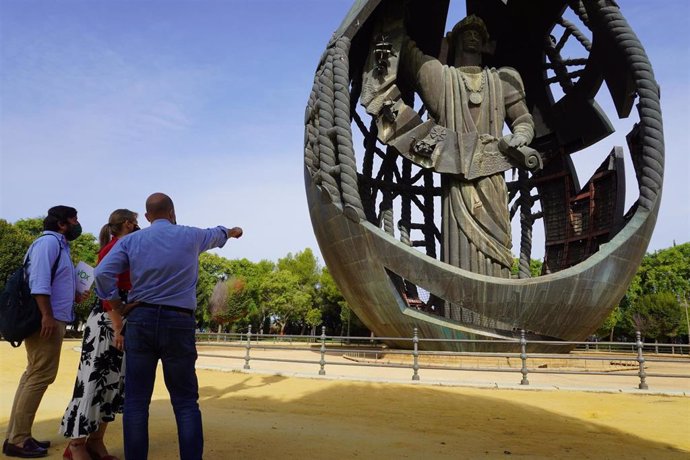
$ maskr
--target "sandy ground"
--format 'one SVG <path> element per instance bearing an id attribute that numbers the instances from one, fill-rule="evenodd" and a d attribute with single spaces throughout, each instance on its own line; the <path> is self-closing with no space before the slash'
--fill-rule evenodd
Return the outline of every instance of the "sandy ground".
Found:
<path id="1" fill-rule="evenodd" d="M 690 398 L 686 396 L 574 391 L 522 391 L 510 389 L 489 389 L 337 379 L 300 378 L 265 374 L 199 369 L 200 401 L 204 422 L 206 459 L 340 458 L 391 459 L 405 458 L 414 459 L 447 458 L 460 459 L 516 457 L 534 459 L 558 458 L 597 459 L 690 459 Z M 66 341 L 57 380 L 49 389 L 39 410 L 33 433 L 36 438 L 52 440 L 49 458 L 60 458 L 65 442 L 57 432 L 59 421 L 70 398 L 79 356 L 78 342 Z M 177 444 L 174 419 L 165 388 L 159 375 L 151 406 L 150 427 L 150 459 L 177 459 Z M 25 364 L 24 350 L 2 342 L 0 346 L 0 429 L 5 430 L 15 388 Z M 112 454 L 122 456 L 122 427 L 120 418 L 110 425 L 107 439 Z"/>

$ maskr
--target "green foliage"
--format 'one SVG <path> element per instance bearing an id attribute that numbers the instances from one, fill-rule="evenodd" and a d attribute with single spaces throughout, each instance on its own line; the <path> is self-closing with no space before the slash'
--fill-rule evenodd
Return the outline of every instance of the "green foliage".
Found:
<path id="1" fill-rule="evenodd" d="M 96 237 L 90 233 L 84 233 L 74 240 L 70 242 L 70 251 L 72 262 L 76 265 L 80 260 L 92 266 L 95 266 L 97 259 L 99 249 L 99 245 Z"/>
<path id="2" fill-rule="evenodd" d="M 318 300 L 322 310 L 323 323 L 327 329 L 327 334 L 332 335 L 347 335 L 347 328 L 351 323 L 351 317 L 354 316 L 342 295 L 330 273 L 328 268 L 323 268 L 319 281 Z"/>
<path id="3" fill-rule="evenodd" d="M 88 294 L 88 296 L 80 302 L 75 303 L 75 315 L 76 319 L 75 322 L 80 323 L 86 322 L 87 319 L 96 301 L 97 297 L 93 288 L 92 288 Z"/>
<path id="4" fill-rule="evenodd" d="M 595 335 L 599 337 L 607 337 L 609 341 L 613 341 L 613 336 L 615 329 L 621 322 L 623 318 L 622 310 L 620 306 L 616 306 L 611 312 L 602 325 L 597 331 Z"/>
<path id="5" fill-rule="evenodd" d="M 298 321 L 306 316 L 312 304 L 312 298 L 309 293 L 304 290 L 298 275 L 288 270 L 278 270 L 271 276 L 265 278 L 261 286 L 261 298 L 262 304 L 266 306 L 272 314 L 273 320 L 281 333 L 285 333 L 288 325 L 291 321 Z"/>
<path id="6" fill-rule="evenodd" d="M 228 279 L 232 277 L 243 279 L 246 284 L 243 290 L 242 299 L 242 305 L 246 310 L 246 314 L 233 322 L 233 327 L 245 330 L 248 324 L 254 324 L 255 329 L 265 322 L 269 314 L 268 309 L 260 303 L 260 287 L 265 277 L 272 273 L 275 268 L 275 263 L 264 260 L 254 263 L 246 259 L 229 260 L 212 253 L 202 253 L 199 259 L 199 276 L 197 286 L 197 319 L 200 324 L 207 325 L 213 322 L 213 315 L 210 310 L 210 300 L 215 287 L 219 280 Z"/>
<path id="7" fill-rule="evenodd" d="M 684 243 L 646 255 L 643 260 L 626 293 L 616 309 L 611 313 L 597 334 L 603 336 L 606 329 L 610 332 L 605 335 L 624 337 L 629 340 L 634 339 L 636 330 L 640 330 L 647 339 L 672 340 L 682 335 L 687 335 L 684 304 L 690 296 L 690 243 Z"/>
<path id="8" fill-rule="evenodd" d="M 92 266 L 96 265 L 99 247 L 96 237 L 90 233 L 84 233 L 76 239 L 70 242 L 70 251 L 71 259 L 74 265 L 82 261 Z M 93 287 L 88 296 L 83 300 L 75 304 L 75 314 L 77 323 L 85 322 L 94 304 L 96 297 Z"/>
<path id="9" fill-rule="evenodd" d="M 315 256 L 310 248 L 306 248 L 305 250 L 294 255 L 294 256 L 290 253 L 284 258 L 279 259 L 277 265 L 278 269 L 290 271 L 298 277 L 302 285 L 315 285 L 318 281 L 319 274 L 318 263 Z"/>
<path id="10" fill-rule="evenodd" d="M 254 331 L 275 332 L 303 333 L 324 324 L 328 335 L 365 335 L 370 333 L 352 312 L 327 268 L 321 268 L 311 249 L 280 258 L 277 263 L 266 260 L 255 263 L 245 259 L 229 260 L 211 253 L 205 253 L 200 256 L 197 289 L 197 321 L 204 327 L 222 325 L 243 331 L 251 324 Z M 643 329 L 645 337 L 650 340 L 679 340 L 688 333 L 685 318 L 685 305 L 690 299 L 690 243 L 686 243 L 646 255 L 625 296 L 597 332 L 600 337 L 632 339 L 638 327 Z M 42 217 L 18 220 L 14 225 L 0 218 L 0 281 L 3 285 L 8 275 L 19 266 L 29 245 L 42 231 Z M 86 232 L 70 244 L 73 262 L 83 261 L 95 266 L 98 248 L 96 237 Z M 214 314 L 211 310 L 211 298 L 219 282 L 225 285 L 226 295 L 221 311 Z M 76 306 L 78 318 L 83 321 L 87 316 L 95 298 L 92 292 L 91 297 Z M 540 276 L 542 262 L 533 259 L 530 264 L 531 276 Z M 518 265 L 516 258 L 513 270 L 516 275 Z"/>
<path id="11" fill-rule="evenodd" d="M 321 324 L 322 320 L 322 313 L 320 309 L 316 308 L 310 308 L 306 315 L 305 320 L 308 325 L 313 328 Z"/>
<path id="12" fill-rule="evenodd" d="M 197 286 L 197 304 L 196 317 L 197 321 L 203 324 L 209 323 L 212 319 L 212 314 L 209 308 L 209 304 L 211 296 L 218 281 L 225 279 L 230 275 L 230 261 L 215 254 L 205 252 L 200 255 L 199 260 L 199 270 Z"/>
<path id="13" fill-rule="evenodd" d="M 267 297 L 269 304 L 273 301 L 284 302 L 284 293 L 278 294 L 281 289 L 276 283 L 284 283 L 282 289 L 288 289 L 282 292 L 291 292 L 292 299 L 281 307 L 276 309 L 274 319 L 280 326 L 280 333 L 286 333 L 289 325 L 296 329 L 290 332 L 304 333 L 307 327 L 314 328 L 317 316 L 321 317 L 317 294 L 321 275 L 321 271 L 318 262 L 311 249 L 309 248 L 295 254 L 290 253 L 284 258 L 278 260 L 276 271 L 271 279 L 264 283 L 263 288 L 270 287 Z M 312 310 L 319 310 L 319 315 Z"/>
<path id="14" fill-rule="evenodd" d="M 4 220 L 0 219 L 0 289 L 4 288 L 5 281 L 10 274 L 20 266 L 30 245 L 43 231 L 43 218 L 37 218 L 20 219 L 15 224 L 11 224 Z M 93 266 L 96 262 L 98 250 L 98 245 L 95 237 L 89 233 L 85 233 L 70 243 L 70 252 L 73 264 L 83 261 Z M 91 292 L 89 297 L 83 301 L 75 305 L 76 321 L 81 322 L 86 320 L 96 296 Z"/>
<path id="15" fill-rule="evenodd" d="M 540 260 L 531 259 L 530 262 L 530 272 L 532 277 L 537 277 L 541 275 L 542 274 L 543 262 Z"/>
<path id="16" fill-rule="evenodd" d="M 27 218 L 18 220 L 14 225 L 16 228 L 30 235 L 34 238 L 38 237 L 43 231 L 43 223 L 44 217 L 36 217 L 34 218 Z"/>
<path id="17" fill-rule="evenodd" d="M 234 277 L 225 282 L 228 290 L 228 296 L 226 304 L 226 314 L 229 319 L 229 323 L 231 324 L 246 316 L 252 303 L 250 293 L 247 289 L 247 284 L 245 279 L 240 277 L 235 279 Z"/>
<path id="18" fill-rule="evenodd" d="M 246 288 L 246 281 L 242 278 L 237 278 L 233 277 L 225 281 L 218 281 L 214 288 L 209 304 L 209 309 L 214 323 L 218 325 L 229 327 L 239 320 L 247 315 L 251 300 L 248 292 Z"/>
<path id="19" fill-rule="evenodd" d="M 530 259 L 530 274 L 532 278 L 541 276 L 543 263 L 542 260 Z M 518 278 L 519 274 L 519 258 L 513 258 L 513 263 L 511 267 L 511 274 L 513 278 Z"/>
<path id="20" fill-rule="evenodd" d="M 369 332 L 351 311 L 327 269 L 321 267 L 311 248 L 294 254 L 290 253 L 276 262 L 265 260 L 255 263 L 246 259 L 229 260 L 213 253 L 202 253 L 199 259 L 196 320 L 201 327 L 214 329 L 219 326 L 236 330 L 245 330 L 251 324 L 254 331 L 292 333 L 305 333 L 307 328 L 313 332 L 321 325 L 326 326 L 328 335 L 344 334 L 352 331 L 353 335 L 365 335 Z M 43 217 L 20 219 L 14 225 L 0 218 L 0 283 L 4 283 L 7 276 L 19 266 L 29 245 L 43 230 Z M 83 261 L 95 267 L 99 247 L 95 235 L 85 233 L 69 244 L 73 263 Z M 85 321 L 96 298 L 93 290 L 83 302 L 76 304 L 77 321 Z M 220 282 L 225 290 L 223 303 L 217 308 L 212 308 L 212 297 Z"/>
<path id="21" fill-rule="evenodd" d="M 660 341 L 668 341 L 678 336 L 681 330 L 684 312 L 675 295 L 669 292 L 642 295 L 629 309 L 625 318 L 625 325 L 628 335 L 634 335 L 635 331 L 640 331 L 643 337 L 647 339 L 652 339 Z"/>
<path id="22" fill-rule="evenodd" d="M 204 269 L 203 265 L 200 263 L 200 264 L 196 289 L 197 307 L 196 312 L 196 319 L 198 323 L 207 324 L 211 319 L 211 314 L 209 310 L 209 301 L 215 285 L 218 280 L 214 275 Z M 200 262 L 202 257 L 206 255 L 206 252 L 200 256 Z"/>
<path id="23" fill-rule="evenodd" d="M 690 293 L 690 242 L 674 246 L 645 256 L 628 292 L 631 302 L 635 302 L 638 297 L 656 292 L 670 292 L 675 294 Z"/>
<path id="24" fill-rule="evenodd" d="M 0 289 L 3 289 L 7 279 L 12 272 L 19 268 L 22 263 L 27 250 L 34 238 L 31 234 L 20 228 L 7 222 L 6 220 L 0 219 Z"/>
<path id="25" fill-rule="evenodd" d="M 99 248 L 99 245 L 95 236 L 89 233 L 84 233 L 76 239 L 70 242 L 70 253 L 72 262 L 75 266 L 78 262 L 82 261 L 92 266 L 96 265 Z M 96 296 L 93 287 L 88 296 L 80 302 L 75 303 L 75 315 L 77 323 L 81 323 L 86 321 L 91 310 L 96 300 Z"/>

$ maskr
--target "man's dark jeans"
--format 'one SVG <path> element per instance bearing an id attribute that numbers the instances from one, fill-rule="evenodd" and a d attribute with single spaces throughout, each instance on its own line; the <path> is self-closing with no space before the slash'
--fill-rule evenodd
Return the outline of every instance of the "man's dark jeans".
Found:
<path id="1" fill-rule="evenodd" d="M 149 407 L 153 390 L 158 359 L 162 361 L 164 380 L 170 396 L 176 419 L 181 460 L 201 459 L 203 452 L 203 435 L 201 415 L 198 404 L 198 383 L 194 367 L 197 356 L 195 344 L 195 321 L 193 316 L 176 311 L 171 311 L 156 307 L 137 307 L 128 315 L 125 333 L 125 361 L 126 383 L 123 422 L 125 453 L 127 460 L 147 459 L 148 453 L 148 427 Z"/>

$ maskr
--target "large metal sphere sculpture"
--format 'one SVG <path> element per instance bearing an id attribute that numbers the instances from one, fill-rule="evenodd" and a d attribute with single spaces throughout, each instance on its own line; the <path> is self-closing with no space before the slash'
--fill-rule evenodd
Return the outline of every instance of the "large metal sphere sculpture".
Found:
<path id="1" fill-rule="evenodd" d="M 305 181 L 312 224 L 325 262 L 351 308 L 374 333 L 382 337 L 409 337 L 416 326 L 421 337 L 451 339 L 515 339 L 523 329 L 533 338 L 582 341 L 598 328 L 624 294 L 648 246 L 659 208 L 663 177 L 663 137 L 658 88 L 645 52 L 615 3 L 607 0 L 502 0 L 468 1 L 467 12 L 482 17 L 496 48 L 486 63 L 493 67 L 512 66 L 523 78 L 527 105 L 534 120 L 534 138 L 530 145 L 543 158 L 543 168 L 537 172 L 522 170 L 508 186 L 511 216 L 520 221 L 519 275 L 506 279 L 451 265 L 437 255 L 443 239 L 438 213 L 444 175 L 420 165 L 380 131 L 389 123 L 396 123 L 396 112 L 381 110 L 370 117 L 358 106 L 367 90 L 366 71 L 373 61 L 382 76 L 395 61 L 397 52 L 384 35 L 387 15 L 404 8 L 406 32 L 424 53 L 442 59 L 448 48 L 443 36 L 449 1 L 414 1 L 358 0 L 328 44 L 319 64 L 305 115 Z M 639 119 L 626 138 L 640 193 L 637 202 L 624 214 L 625 179 L 623 169 L 623 148 L 605 144 L 613 125 L 594 100 L 605 82 L 619 118 L 628 118 L 636 101 Z M 603 154 L 603 164 L 581 188 L 570 155 L 594 144 Z M 542 276 L 529 277 L 533 224 L 543 224 L 546 246 Z M 426 342 L 425 348 L 462 350 L 497 349 L 490 344 Z M 414 94 L 402 85 L 397 103 L 425 114 Z M 575 44 L 586 56 L 579 59 L 562 58 L 561 53 Z M 353 142 L 353 129 L 363 148 L 356 153 Z M 564 16 L 577 17 L 583 32 Z"/>

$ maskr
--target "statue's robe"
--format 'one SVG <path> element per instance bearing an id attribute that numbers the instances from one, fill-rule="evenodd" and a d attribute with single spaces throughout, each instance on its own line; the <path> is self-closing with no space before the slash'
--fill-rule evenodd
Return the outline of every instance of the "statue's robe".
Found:
<path id="1" fill-rule="evenodd" d="M 439 124 L 459 134 L 474 132 L 500 139 L 506 120 L 513 133 L 520 133 L 530 142 L 534 135 L 534 124 L 525 102 L 524 86 L 518 72 L 511 68 L 451 67 L 443 64 L 435 58 L 423 54 L 412 41 L 406 40 L 401 55 L 400 76 L 418 92 L 430 115 Z M 442 261 L 475 273 L 508 278 L 513 261 L 508 196 L 504 173 L 498 173 L 470 181 L 450 174 L 442 174 Z M 461 72 L 474 73 L 483 72 L 485 76 L 481 105 L 469 104 L 469 93 L 462 79 Z"/>

